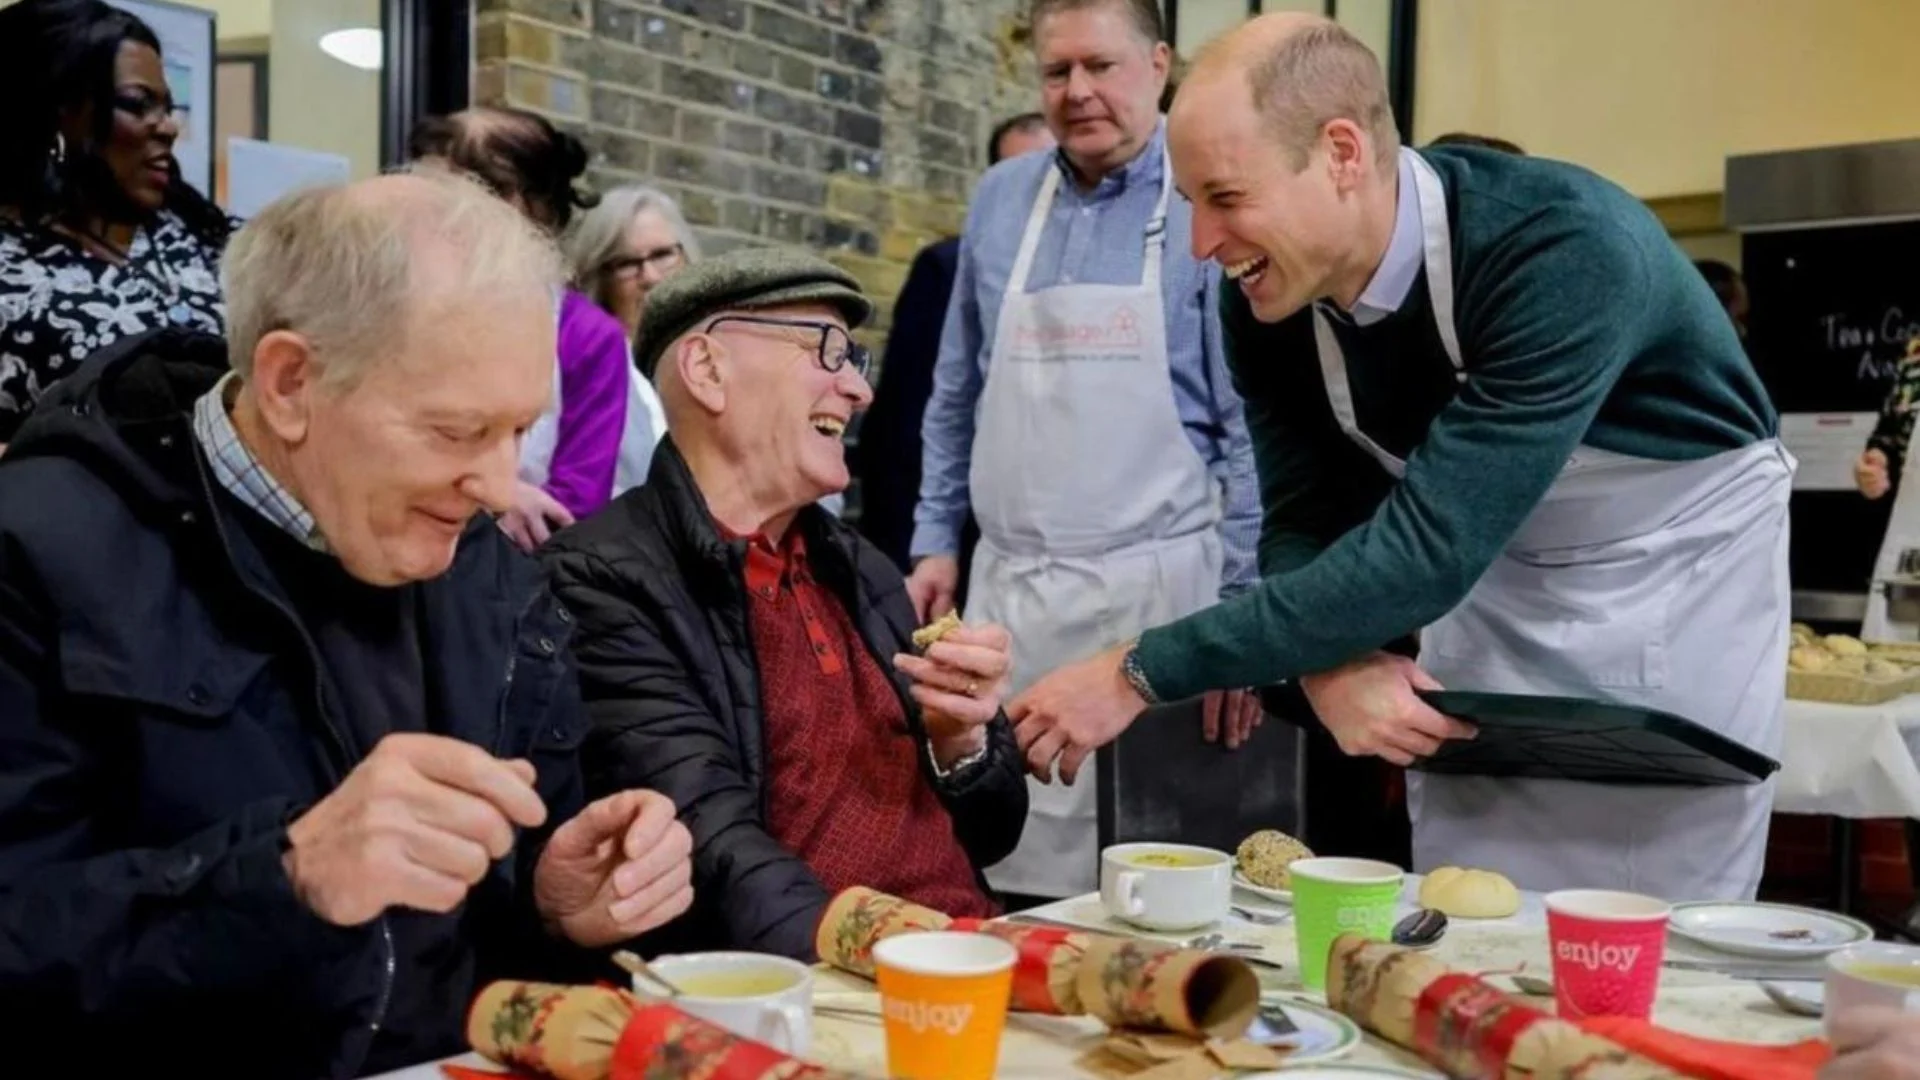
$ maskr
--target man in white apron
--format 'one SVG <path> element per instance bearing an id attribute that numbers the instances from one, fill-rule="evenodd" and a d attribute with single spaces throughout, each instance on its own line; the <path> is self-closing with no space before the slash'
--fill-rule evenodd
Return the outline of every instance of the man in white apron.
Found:
<path id="1" fill-rule="evenodd" d="M 923 618 L 936 617 L 952 604 L 959 534 L 969 503 L 980 527 L 965 617 L 1002 624 L 1012 632 L 1015 690 L 1057 665 L 1214 603 L 1224 588 L 1252 581 L 1258 503 L 1239 404 L 1220 361 L 1215 278 L 1188 254 L 1187 207 L 1173 199 L 1157 103 L 1170 58 L 1152 0 L 1107 0 L 1084 6 L 1044 5 L 1035 13 L 1035 48 L 1045 84 L 1043 111 L 1062 151 L 1004 161 L 982 180 L 962 239 L 956 283 L 925 418 L 922 493 L 912 551 L 919 560 L 909 585 Z M 1073 786 L 1036 782 L 1020 848 L 987 874 L 997 890 L 1022 897 L 1060 897 L 1092 889 L 1097 876 L 1095 786 L 1085 781 Z M 1259 715 L 1251 694 L 1219 694 L 1214 703 L 1240 731 Z"/>
<path id="2" fill-rule="evenodd" d="M 1010 706 L 1031 766 L 1059 756 L 1072 764 L 1127 725 L 1144 704 L 1216 687 L 1299 680 L 1318 717 L 1346 750 L 1408 763 L 1474 731 L 1429 709 L 1414 692 L 1434 688 L 1601 698 L 1676 712 L 1766 755 L 1779 754 L 1788 612 L 1787 505 L 1793 462 L 1777 440 L 1777 418 L 1714 296 L 1641 203 L 1576 167 L 1479 148 L 1399 149 L 1377 60 L 1345 30 L 1319 17 L 1273 15 L 1230 33 L 1195 65 L 1169 119 L 1177 181 L 1195 203 L 1195 246 L 1236 280 L 1222 317 L 1247 405 L 1267 510 L 1262 584 L 1247 594 L 1047 677 Z M 1416 870 L 1454 863 L 1503 871 L 1525 889 L 1612 886 L 1678 899 L 1751 898 L 1761 877 L 1772 787 L 1684 788 L 1414 774 L 1408 784 Z M 1419 631 L 1419 664 L 1377 650 Z"/>

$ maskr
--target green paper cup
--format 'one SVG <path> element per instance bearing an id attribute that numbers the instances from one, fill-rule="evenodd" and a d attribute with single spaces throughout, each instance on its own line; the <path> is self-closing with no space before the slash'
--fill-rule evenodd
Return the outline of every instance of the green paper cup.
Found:
<path id="1" fill-rule="evenodd" d="M 1358 933 L 1373 940 L 1389 940 L 1403 886 L 1404 872 L 1391 864 L 1370 860 L 1346 858 L 1313 858 L 1296 861 L 1289 866 L 1293 890 L 1299 965 L 1304 986 L 1310 990 L 1323 991 L 1330 950 L 1335 938 L 1346 933 Z"/>

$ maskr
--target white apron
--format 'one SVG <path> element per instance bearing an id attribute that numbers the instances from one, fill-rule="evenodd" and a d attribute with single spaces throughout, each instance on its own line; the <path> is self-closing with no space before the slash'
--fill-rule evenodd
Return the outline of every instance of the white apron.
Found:
<path id="1" fill-rule="evenodd" d="M 968 619 L 1001 623 L 1011 630 L 1014 692 L 1049 672 L 1216 602 L 1222 573 L 1218 502 L 1207 468 L 1185 434 L 1171 392 L 1161 274 L 1170 179 L 1163 154 L 1159 205 L 1146 231 L 1144 269 L 1139 285 L 1063 285 L 1028 294 L 1025 284 L 1059 181 L 1059 171 L 1050 168 L 1032 208 L 1002 304 L 978 411 L 970 474 L 971 499 L 982 534 L 971 568 Z M 988 872 L 989 882 L 1001 891 L 1059 898 L 1093 890 L 1097 879 L 1096 770 L 1090 757 L 1073 785 L 1030 783 L 1030 812 L 1018 850 Z"/>
<path id="2" fill-rule="evenodd" d="M 1920 572 L 1920 567 L 1905 568 L 1901 566 L 1902 554 L 1909 549 L 1920 549 L 1920 468 L 1913 452 L 1913 444 L 1919 440 L 1911 440 L 1908 447 L 1885 536 L 1875 562 L 1861 633 L 1863 639 L 1875 641 L 1913 641 L 1920 637 L 1920 624 L 1897 623 L 1890 619 L 1885 583 L 1894 578 L 1910 577 Z"/>
<path id="3" fill-rule="evenodd" d="M 1594 697 L 1675 712 L 1771 757 L 1780 754 L 1788 618 L 1787 511 L 1793 461 L 1776 439 L 1695 461 L 1664 463 L 1581 446 L 1503 552 L 1458 607 L 1421 633 L 1421 665 L 1449 689 Z M 1413 774 L 1408 777 L 1416 871 L 1452 864 L 1498 870 L 1524 889 L 1619 888 L 1677 900 L 1752 899 L 1760 882 L 1774 783 L 1731 788 L 1625 787 L 1563 781 Z M 1428 287 L 1441 338 L 1459 379 L 1466 377 L 1453 320 L 1452 260 L 1444 193 L 1438 175 L 1415 153 L 1413 169 L 1422 210 Z M 1406 466 L 1358 431 L 1341 348 L 1321 312 L 1315 309 L 1316 336 L 1331 403 L 1341 428 L 1397 478 Z"/>

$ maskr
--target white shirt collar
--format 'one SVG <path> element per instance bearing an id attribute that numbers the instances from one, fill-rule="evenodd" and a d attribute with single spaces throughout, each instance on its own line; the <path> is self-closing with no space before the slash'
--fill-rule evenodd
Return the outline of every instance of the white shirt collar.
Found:
<path id="1" fill-rule="evenodd" d="M 1423 222 L 1410 152 L 1402 148 L 1398 160 L 1397 202 L 1394 227 L 1385 255 L 1370 281 L 1357 299 L 1350 314 L 1354 322 L 1363 326 L 1378 322 L 1398 310 L 1405 302 L 1423 266 L 1424 257 Z"/>

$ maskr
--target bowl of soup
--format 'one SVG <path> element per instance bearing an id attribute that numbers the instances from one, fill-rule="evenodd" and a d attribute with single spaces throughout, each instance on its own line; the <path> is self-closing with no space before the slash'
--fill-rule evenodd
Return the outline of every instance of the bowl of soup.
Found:
<path id="1" fill-rule="evenodd" d="M 810 1050 L 812 1031 L 812 972 L 807 966 L 783 957 L 749 952 L 709 952 L 664 956 L 652 960 L 649 965 L 679 991 L 672 1004 L 746 1038 L 769 1044 L 791 1055 L 804 1057 Z M 650 981 L 636 975 L 633 984 L 637 995 L 658 999 L 663 992 Z"/>
<path id="2" fill-rule="evenodd" d="M 1110 846 L 1101 855 L 1101 902 L 1111 916 L 1147 929 L 1161 931 L 1186 930 L 1210 925 L 1226 918 L 1231 897 L 1233 857 L 1225 852 L 1197 846 L 1166 843 L 1135 843 Z"/>
<path id="3" fill-rule="evenodd" d="M 1824 992 L 1824 1013 L 1829 1031 L 1837 1014 L 1859 1008 L 1875 1007 L 1920 1012 L 1920 947 L 1881 942 L 1869 942 L 1845 948 L 1828 955 Z"/>

